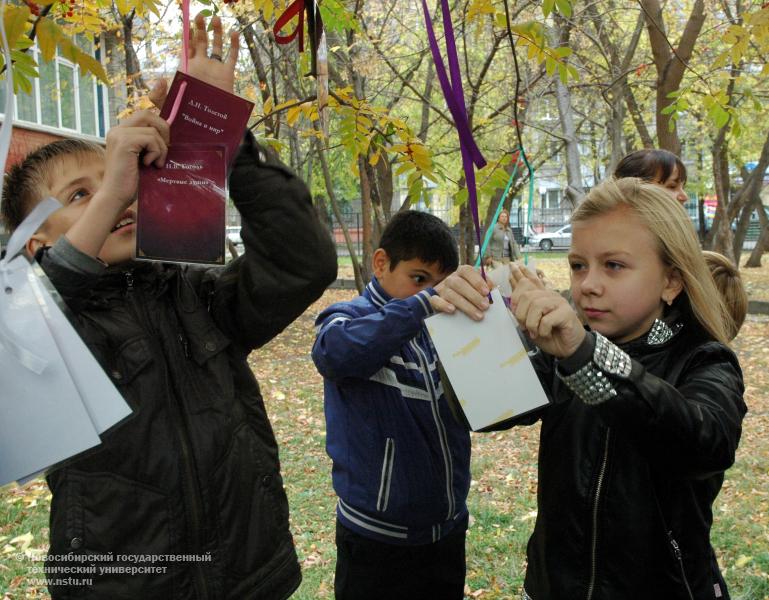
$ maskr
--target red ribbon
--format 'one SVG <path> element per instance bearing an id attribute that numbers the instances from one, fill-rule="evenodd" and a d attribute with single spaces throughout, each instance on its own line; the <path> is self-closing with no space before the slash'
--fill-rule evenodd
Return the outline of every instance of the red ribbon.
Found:
<path id="1" fill-rule="evenodd" d="M 304 22 L 305 0 L 295 0 L 280 16 L 275 23 L 273 30 L 275 41 L 279 44 L 288 44 L 299 36 L 298 47 L 299 51 L 303 53 L 304 47 Z M 285 35 L 280 33 L 280 30 L 296 16 L 298 16 L 298 24 L 292 33 Z"/>

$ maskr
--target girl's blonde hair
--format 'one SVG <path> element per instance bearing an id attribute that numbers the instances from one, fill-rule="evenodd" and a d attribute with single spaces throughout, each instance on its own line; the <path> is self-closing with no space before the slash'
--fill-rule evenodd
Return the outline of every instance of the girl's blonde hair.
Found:
<path id="1" fill-rule="evenodd" d="M 633 210 L 657 241 L 660 258 L 664 264 L 676 269 L 681 275 L 684 293 L 694 317 L 713 338 L 724 344 L 728 344 L 731 338 L 729 334 L 734 324 L 716 288 L 700 248 L 694 228 L 683 207 L 678 202 L 671 202 L 670 197 L 656 185 L 634 178 L 623 178 L 605 182 L 593 188 L 572 215 L 571 222 L 582 222 L 622 207 L 627 207 Z"/>
<path id="2" fill-rule="evenodd" d="M 738 269 L 730 259 L 723 255 L 712 251 L 703 251 L 703 255 L 712 275 L 715 284 L 732 318 L 731 328 L 728 332 L 731 340 L 736 337 L 746 317 L 748 306 L 748 297 Z"/>

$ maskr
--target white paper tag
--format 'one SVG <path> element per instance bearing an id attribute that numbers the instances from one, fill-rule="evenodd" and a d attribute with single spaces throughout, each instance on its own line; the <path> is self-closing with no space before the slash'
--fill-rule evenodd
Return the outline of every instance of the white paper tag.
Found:
<path id="1" fill-rule="evenodd" d="M 10 292 L 0 292 L 0 318 L 11 337 L 46 362 L 43 369 L 39 374 L 21 364 L 16 356 L 4 349 L 0 349 L 0 379 L 3 383 L 0 399 L 0 485 L 28 476 L 98 444 L 100 440 L 47 324 L 28 277 L 35 277 L 26 258 L 20 255 L 6 266 L 4 281 Z"/>
<path id="2" fill-rule="evenodd" d="M 546 405 L 548 400 L 529 358 L 526 350 L 518 335 L 517 328 L 498 289 L 492 291 L 493 302 L 481 322 L 476 322 L 460 312 L 451 315 L 444 313 L 433 315 L 424 321 L 460 404 L 472 429 L 477 430 Z"/>

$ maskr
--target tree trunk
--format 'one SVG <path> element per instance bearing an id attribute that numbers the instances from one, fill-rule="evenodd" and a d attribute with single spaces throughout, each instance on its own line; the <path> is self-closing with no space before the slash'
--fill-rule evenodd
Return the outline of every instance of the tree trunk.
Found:
<path id="1" fill-rule="evenodd" d="M 769 246 L 769 219 L 767 219 L 763 205 L 758 212 L 759 217 L 763 217 L 762 224 L 761 234 L 756 242 L 756 246 L 745 264 L 745 266 L 751 269 L 754 269 L 761 266 L 761 257 Z"/>
<path id="2" fill-rule="evenodd" d="M 567 187 L 564 194 L 575 208 L 585 195 L 582 183 L 579 147 L 574 123 L 569 90 L 567 86 L 562 83 L 560 78 L 556 76 L 555 81 L 555 92 L 562 133 L 565 140 L 565 164 L 567 176 Z"/>
<path id="3" fill-rule="evenodd" d="M 369 280 L 372 274 L 373 240 L 372 198 L 370 181 L 364 163 L 366 162 L 363 156 L 359 154 L 359 177 L 361 193 L 361 204 L 362 248 L 362 263 L 361 270 L 365 281 Z"/>
<path id="4" fill-rule="evenodd" d="M 385 225 L 390 220 L 393 210 L 393 206 L 394 187 L 392 166 L 385 156 L 382 156 L 373 168 L 374 173 L 380 198 L 381 206 L 383 212 L 382 225 Z"/>
<path id="5" fill-rule="evenodd" d="M 469 206 L 469 202 L 465 202 L 460 208 L 459 215 L 460 243 L 460 264 L 474 264 L 475 256 L 475 249 L 476 239 L 473 220 L 470 214 Z"/>
<path id="6" fill-rule="evenodd" d="M 712 249 L 726 256 L 731 260 L 735 260 L 733 249 L 731 222 L 728 215 L 728 209 L 730 200 L 729 193 L 730 193 L 727 150 L 725 137 L 726 125 L 719 132 L 712 149 L 712 155 L 714 182 L 717 196 L 716 221 L 713 228 L 715 231 Z"/>
<path id="7" fill-rule="evenodd" d="M 755 207 L 755 203 L 751 203 L 744 207 L 740 215 L 733 241 L 733 252 L 735 264 L 739 265 L 743 245 L 750 222 L 750 216 Z M 761 200 L 759 195 L 758 200 L 758 206 L 761 207 Z"/>
<path id="8" fill-rule="evenodd" d="M 148 89 L 142 77 L 141 65 L 133 45 L 133 25 L 136 11 L 132 11 L 122 18 L 123 42 L 125 56 L 127 91 L 127 95 L 130 102 L 136 101 L 142 93 Z"/>
<path id="9" fill-rule="evenodd" d="M 109 30 L 104 33 L 106 60 L 105 68 L 110 81 L 114 81 L 114 85 L 107 86 L 107 92 L 109 100 L 109 105 L 113 110 L 109 110 L 109 127 L 118 126 L 118 122 L 116 115 L 122 113 L 128 105 L 127 98 L 127 87 L 125 81 L 126 68 L 124 52 L 121 42 L 118 38 L 117 31 Z"/>
<path id="10" fill-rule="evenodd" d="M 567 176 L 567 187 L 564 194 L 575 208 L 585 195 L 582 183 L 581 167 L 578 142 L 574 122 L 570 90 L 561 80 L 557 72 L 554 78 L 555 86 L 555 95 L 562 133 L 565 143 L 565 164 Z M 558 26 L 558 45 L 568 45 L 570 31 L 568 23 L 563 18 L 556 16 L 556 22 Z"/>
<path id="11" fill-rule="evenodd" d="M 345 241 L 352 263 L 355 281 L 358 292 L 362 294 L 368 279 L 364 279 L 361 268 L 355 249 L 355 245 L 342 216 L 333 186 L 326 154 L 327 150 L 323 146 L 322 142 L 316 138 L 316 147 L 320 161 L 326 189 L 334 215 L 342 230 Z"/>
<path id="12" fill-rule="evenodd" d="M 260 92 L 263 103 L 267 101 L 272 94 L 266 70 L 262 61 L 257 44 L 254 30 L 252 25 L 246 17 L 240 16 L 238 20 L 243 32 L 244 37 L 252 62 L 254 66 L 259 84 Z M 268 136 L 275 136 L 275 127 L 273 114 L 264 118 L 265 130 Z M 277 99 L 273 98 L 275 104 L 277 104 Z"/>
<path id="13" fill-rule="evenodd" d="M 643 148 L 654 148 L 655 145 L 644 120 L 642 112 L 635 99 L 632 89 L 628 86 L 625 92 L 625 99 L 628 109 L 640 138 Z"/>
<path id="14" fill-rule="evenodd" d="M 494 225 L 493 219 L 500 202 L 504 189 L 498 189 L 492 196 L 487 208 L 485 216 L 481 222 L 482 227 L 487 231 Z M 510 212 L 513 198 L 517 195 L 521 187 L 523 175 L 521 171 L 523 164 L 521 163 L 516 174 L 516 179 L 511 186 L 505 199 L 502 207 Z M 512 155 L 512 159 L 503 167 L 508 176 L 511 176 L 515 168 L 516 162 L 520 160 L 518 151 Z"/>
<path id="15" fill-rule="evenodd" d="M 670 93 L 678 90 L 686 69 L 686 64 L 691 59 L 695 44 L 705 20 L 704 0 L 695 0 L 689 17 L 677 45 L 673 42 L 674 52 L 666 35 L 660 0 L 639 0 L 645 15 L 649 39 L 657 72 L 656 93 L 656 129 L 658 146 L 680 156 L 681 146 L 676 125 L 670 114 L 662 114 L 662 110 L 671 103 Z"/>

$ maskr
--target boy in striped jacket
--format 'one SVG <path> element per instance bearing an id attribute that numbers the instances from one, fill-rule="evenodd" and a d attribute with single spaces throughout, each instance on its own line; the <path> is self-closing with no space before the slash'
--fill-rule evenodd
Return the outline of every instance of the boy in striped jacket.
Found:
<path id="1" fill-rule="evenodd" d="M 425 598 L 462 599 L 465 574 L 465 534 L 469 518 L 466 501 L 470 480 L 470 440 L 467 428 L 455 419 L 444 396 L 436 354 L 423 322 L 433 312 L 431 301 L 444 278 L 458 267 L 457 246 L 446 224 L 430 214 L 406 210 L 391 219 L 372 258 L 374 276 L 360 297 L 330 306 L 317 318 L 317 336 L 311 356 L 324 379 L 327 451 L 333 462 L 332 480 L 338 499 L 337 509 L 335 593 L 337 599 L 420 599 Z"/>

